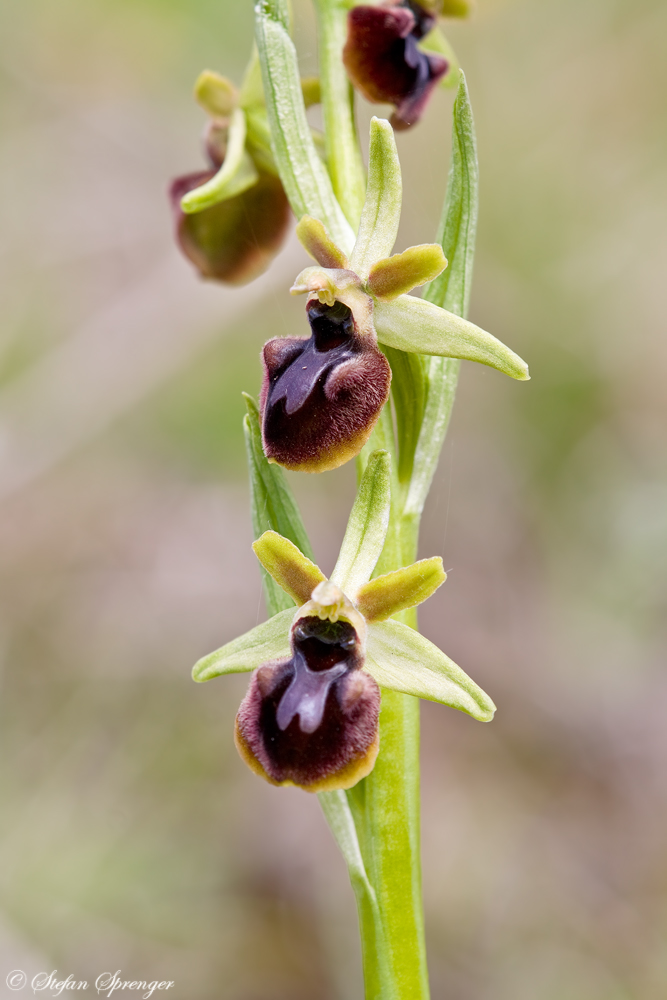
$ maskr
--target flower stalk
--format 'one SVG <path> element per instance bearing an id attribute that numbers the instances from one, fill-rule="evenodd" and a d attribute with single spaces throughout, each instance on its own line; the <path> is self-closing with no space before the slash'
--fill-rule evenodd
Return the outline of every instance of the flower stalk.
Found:
<path id="1" fill-rule="evenodd" d="M 382 53 L 354 52 L 354 26 L 377 18 L 378 6 L 351 15 L 349 0 L 315 0 L 325 129 L 325 167 L 306 117 L 304 93 L 313 88 L 299 77 L 296 52 L 290 37 L 287 0 L 259 0 L 255 8 L 257 52 L 239 99 L 209 74 L 201 84 L 208 103 L 229 113 L 227 165 L 181 205 L 187 213 L 251 182 L 262 162 L 275 171 L 297 220 L 297 235 L 315 263 L 298 275 L 291 292 L 305 295 L 310 337 L 274 338 L 263 347 L 264 379 L 259 406 L 248 396 L 245 422 L 255 551 L 262 569 L 269 620 L 197 662 L 194 679 L 202 682 L 231 672 L 254 671 L 237 719 L 236 742 L 242 756 L 255 772 L 276 785 L 295 784 L 318 795 L 325 816 L 346 861 L 358 908 L 366 1000 L 429 1000 L 420 868 L 419 697 L 437 701 L 489 722 L 496 706 L 459 667 L 417 631 L 417 606 L 446 580 L 440 558 L 416 561 L 420 521 L 449 421 L 462 359 L 478 361 L 521 381 L 529 377 L 525 363 L 496 338 L 467 321 L 477 216 L 477 162 L 473 122 L 464 75 L 460 72 L 453 112 L 452 154 L 438 241 L 394 253 L 402 199 L 401 173 L 391 123 L 372 119 L 367 183 L 355 127 L 353 96 L 342 62 L 386 74 Z M 336 567 L 328 580 L 318 566 L 281 466 L 313 473 L 333 468 L 357 455 L 359 486 Z M 415 123 L 448 62 L 426 57 L 416 46 L 435 20 L 435 4 L 403 0 L 387 5 L 389 19 L 407 26 L 391 51 L 423 81 L 418 97 L 397 93 L 396 129 Z M 422 298 L 407 294 L 424 285 Z M 444 12 L 462 13 L 455 3 Z"/>

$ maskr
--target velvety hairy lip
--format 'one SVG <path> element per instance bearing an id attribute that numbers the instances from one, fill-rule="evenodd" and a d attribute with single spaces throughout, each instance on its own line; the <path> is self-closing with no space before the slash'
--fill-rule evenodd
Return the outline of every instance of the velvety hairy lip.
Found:
<path id="1" fill-rule="evenodd" d="M 356 6 L 348 14 L 348 37 L 343 53 L 346 69 L 353 83 L 366 99 L 375 103 L 391 103 L 396 107 L 390 123 L 398 130 L 408 128 L 419 120 L 433 88 L 449 68 L 448 62 L 440 56 L 419 50 L 416 43 L 432 28 L 435 18 L 413 1 L 403 6 Z"/>
<path id="2" fill-rule="evenodd" d="M 260 401 L 264 450 L 268 458 L 290 469 L 309 471 L 321 471 L 339 466 L 357 454 L 369 436 L 388 395 L 391 378 L 388 362 L 370 337 L 359 334 L 352 309 L 338 300 L 331 306 L 315 300 L 308 304 L 307 315 L 311 328 L 310 338 L 274 338 L 263 348 L 264 380 Z"/>
<path id="3" fill-rule="evenodd" d="M 380 693 L 376 682 L 362 669 L 363 659 L 356 630 L 349 622 L 324 620 L 315 616 L 305 616 L 296 622 L 292 630 L 292 655 L 290 659 L 264 664 L 254 675 L 237 717 L 237 746 L 247 763 L 274 784 L 292 783 L 304 787 L 315 786 L 319 789 L 336 786 L 343 776 L 372 767 L 377 749 Z"/>

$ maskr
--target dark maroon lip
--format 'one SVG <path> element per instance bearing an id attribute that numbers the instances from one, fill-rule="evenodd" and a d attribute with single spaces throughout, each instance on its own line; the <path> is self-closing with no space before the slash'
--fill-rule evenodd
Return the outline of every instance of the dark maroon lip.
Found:
<path id="1" fill-rule="evenodd" d="M 377 103 L 392 103 L 396 109 L 391 121 L 395 129 L 405 129 L 418 121 L 436 83 L 449 69 L 448 61 L 437 55 L 420 51 L 417 44 L 431 29 L 435 22 L 434 16 L 412 0 L 405 0 L 401 5 L 381 6 L 356 6 L 348 14 L 348 36 L 343 55 L 345 66 L 353 83 L 369 101 Z"/>
<path id="2" fill-rule="evenodd" d="M 311 396 L 316 386 L 337 366 L 353 358 L 358 351 L 354 338 L 354 325 L 350 308 L 340 303 L 332 307 L 316 305 L 308 309 L 308 316 L 311 327 L 311 337 L 304 342 L 303 348 L 284 369 L 273 376 L 268 392 L 267 407 L 272 408 L 282 403 L 286 414 L 290 416 L 300 410 Z"/>

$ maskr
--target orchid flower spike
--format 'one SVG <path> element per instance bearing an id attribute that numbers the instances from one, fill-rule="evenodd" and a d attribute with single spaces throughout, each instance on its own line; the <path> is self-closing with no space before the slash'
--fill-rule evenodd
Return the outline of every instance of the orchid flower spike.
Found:
<path id="1" fill-rule="evenodd" d="M 382 450 L 371 454 L 350 517 L 336 567 L 330 579 L 291 542 L 274 531 L 266 531 L 252 546 L 263 567 L 298 606 L 284 611 L 196 663 L 193 678 L 201 682 L 228 673 L 255 671 L 236 718 L 235 741 L 240 754 L 252 770 L 276 786 L 296 785 L 310 792 L 350 788 L 372 770 L 379 748 L 378 721 L 382 687 L 446 704 L 481 721 L 490 721 L 496 709 L 491 700 L 460 668 L 422 635 L 390 617 L 427 599 L 446 579 L 440 558 L 426 559 L 371 580 L 386 537 L 390 506 L 390 456 Z"/>
<path id="2" fill-rule="evenodd" d="M 307 268 L 295 280 L 292 294 L 307 294 L 306 313 L 311 329 L 310 338 L 273 338 L 263 348 L 264 377 L 260 400 L 264 450 L 268 459 L 289 469 L 316 472 L 335 468 L 357 455 L 369 437 L 389 394 L 391 374 L 387 360 L 378 348 L 378 343 L 409 352 L 474 360 L 497 369 L 517 379 L 529 378 L 526 364 L 495 337 L 462 318 L 406 292 L 438 276 L 448 263 L 439 244 L 422 244 L 391 256 L 398 229 L 402 196 L 401 175 L 393 131 L 388 121 L 372 118 L 368 187 L 356 242 L 349 258 L 334 242 L 320 221 L 305 215 L 297 225 L 297 236 L 318 265 Z"/>
<path id="3" fill-rule="evenodd" d="M 171 184 L 169 194 L 173 210 L 177 240 L 183 253 L 195 266 L 202 277 L 236 285 L 248 283 L 264 271 L 283 243 L 290 220 L 290 207 L 273 159 L 257 58 L 253 57 L 240 92 L 227 78 L 208 70 L 200 75 L 195 85 L 195 96 L 209 117 L 204 134 L 205 151 L 210 164 L 209 169 L 178 177 Z M 318 81 L 304 80 L 303 89 L 307 104 L 319 101 Z"/>

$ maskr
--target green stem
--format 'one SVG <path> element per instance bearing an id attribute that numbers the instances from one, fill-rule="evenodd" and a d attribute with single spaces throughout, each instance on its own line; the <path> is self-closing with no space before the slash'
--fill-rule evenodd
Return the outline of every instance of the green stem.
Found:
<path id="1" fill-rule="evenodd" d="M 365 197 L 365 174 L 354 119 L 354 95 L 346 74 L 341 55 L 347 33 L 347 7 L 339 0 L 314 0 L 317 17 L 320 80 L 325 132 L 325 145 L 327 165 L 334 192 L 348 220 L 356 231 L 360 219 Z"/>
<path id="2" fill-rule="evenodd" d="M 419 757 L 420 728 L 418 699 L 383 689 L 380 722 L 380 752 L 372 773 L 347 793 L 356 824 L 366 869 L 377 898 L 387 952 L 382 958 L 388 965 L 389 985 L 381 1000 L 428 1000 L 429 994 L 421 885 L 420 845 L 420 780 Z M 399 481 L 397 451 L 390 409 L 386 407 L 366 449 L 384 448 L 392 454 L 392 507 L 386 543 L 375 574 L 384 573 L 413 562 L 416 557 L 419 517 L 406 516 L 404 512 L 406 489 Z M 367 989 L 376 976 L 375 966 L 380 957 L 367 956 L 367 950 L 363 949 L 367 1000 L 373 995 Z M 413 609 L 398 616 L 405 624 L 417 628 L 417 612 Z M 362 942 L 369 931 L 360 915 Z M 360 466 L 369 452 L 365 450 Z"/>
<path id="3" fill-rule="evenodd" d="M 381 1000 L 427 1000 L 429 993 L 423 931 L 419 837 L 419 707 L 415 698 L 384 690 L 380 722 L 381 748 L 373 773 L 347 793 L 358 830 L 365 867 L 377 898 L 387 946 L 391 987 Z M 397 417 L 397 442 L 387 406 L 361 459 L 377 446 L 393 454 L 392 509 L 387 541 L 376 573 L 384 573 L 416 559 L 419 524 L 453 407 L 460 362 L 449 358 L 428 358 L 423 368 L 394 351 L 389 353 L 393 374 L 392 396 Z M 450 263 L 448 269 L 425 290 L 425 298 L 462 316 L 466 313 L 469 300 L 477 216 L 478 175 L 474 127 L 464 76 L 462 72 L 454 109 L 452 156 L 445 203 L 438 238 Z M 415 611 L 401 615 L 405 623 L 417 628 Z M 374 973 L 364 962 L 366 981 Z M 419 429 L 416 441 L 413 428 L 415 423 Z"/>

